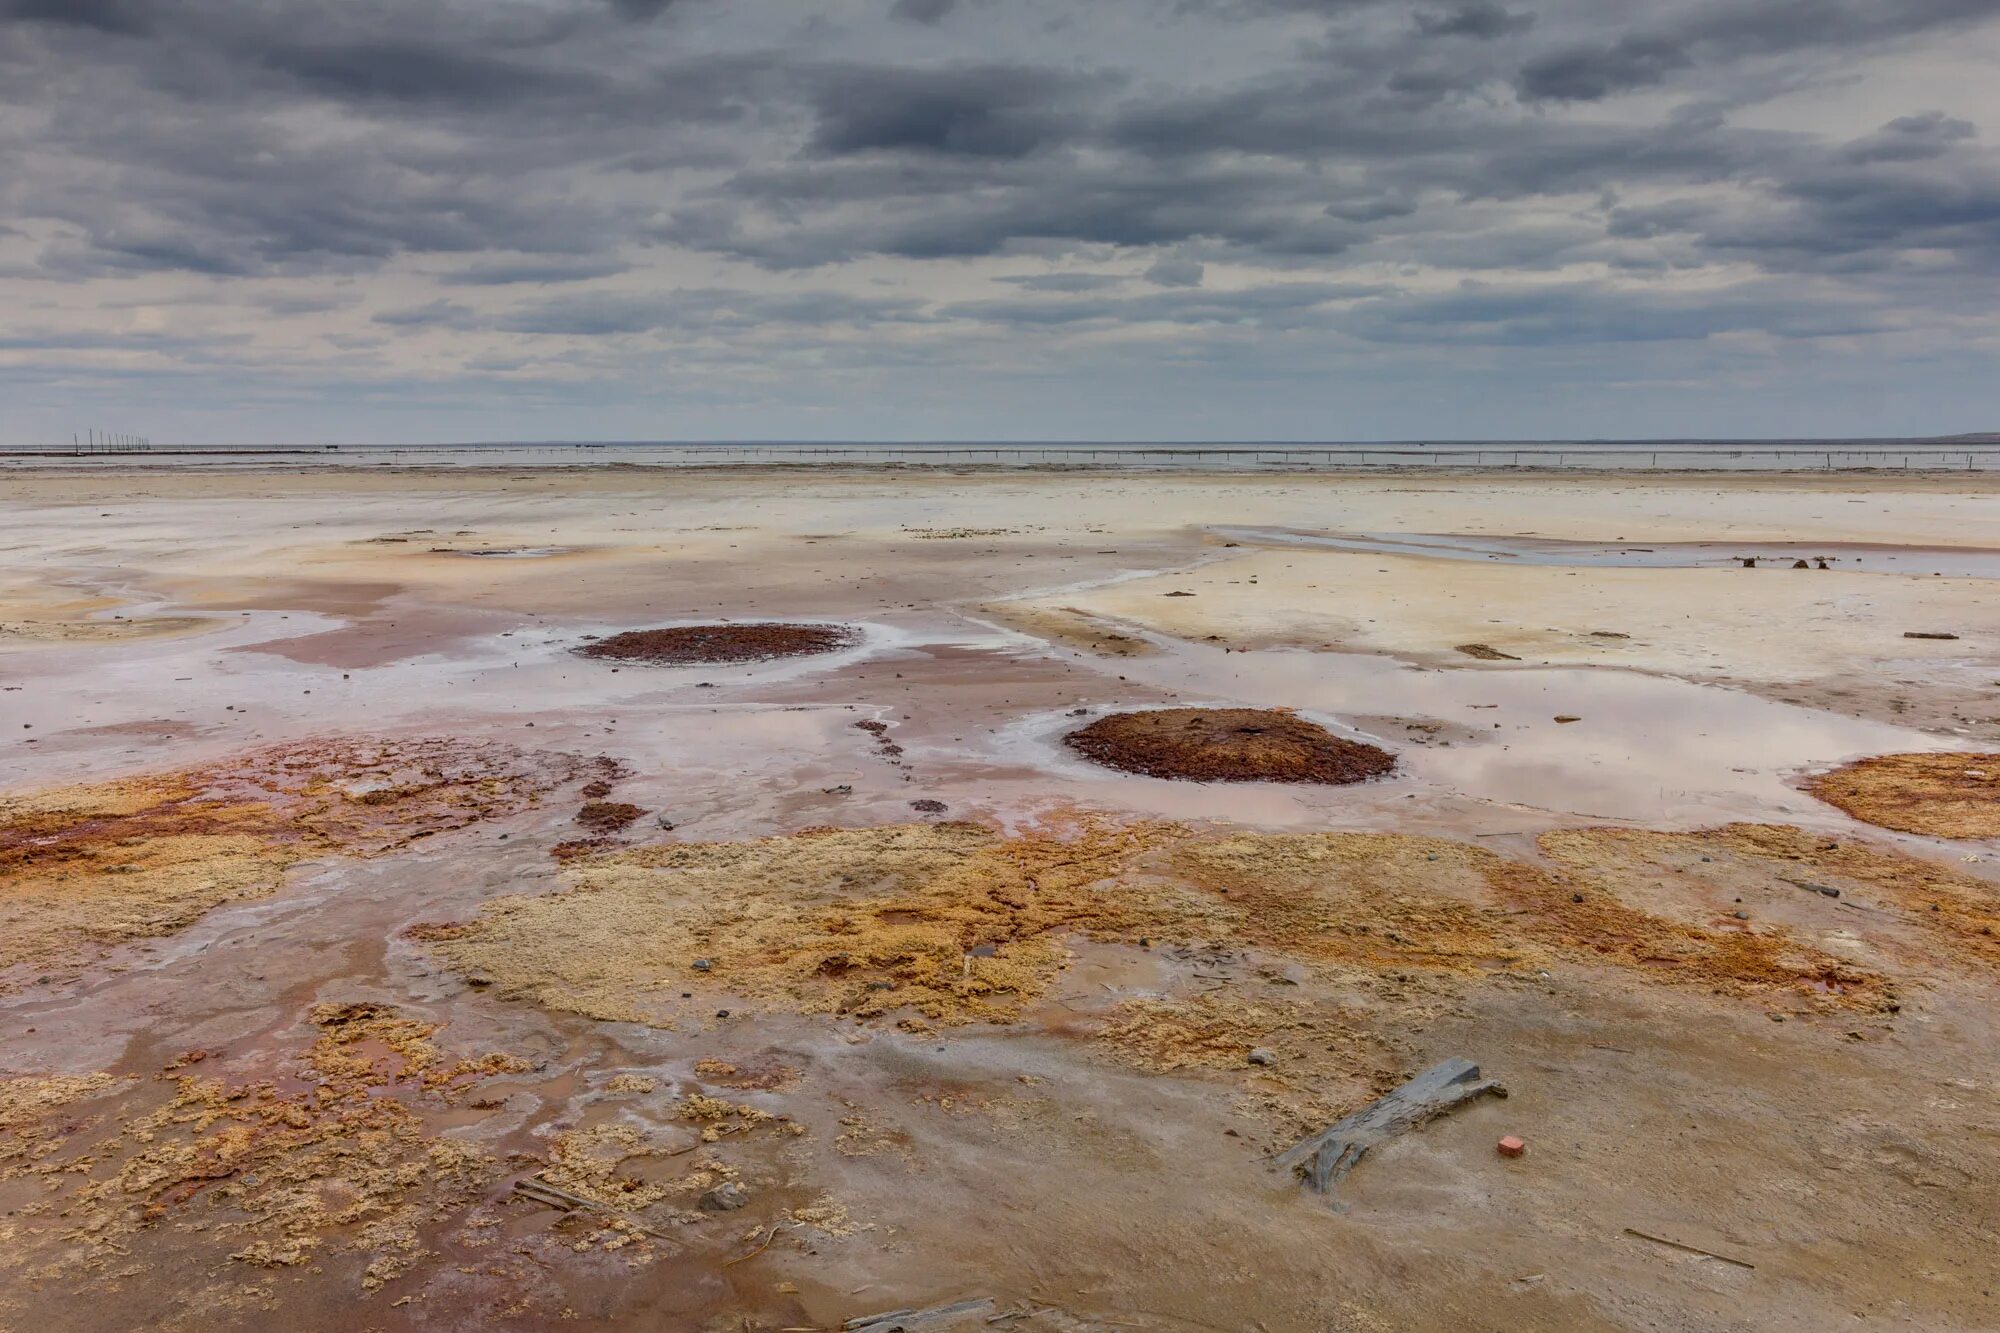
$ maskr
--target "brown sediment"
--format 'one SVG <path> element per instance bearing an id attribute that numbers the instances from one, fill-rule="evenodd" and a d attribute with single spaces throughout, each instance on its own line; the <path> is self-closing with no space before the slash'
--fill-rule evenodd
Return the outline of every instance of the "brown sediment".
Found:
<path id="1" fill-rule="evenodd" d="M 422 1226 L 471 1202 L 498 1173 L 486 1154 L 428 1130 L 423 1110 L 442 1110 L 483 1079 L 527 1068 L 504 1054 L 449 1061 L 431 1039 L 440 1028 L 374 1004 L 325 1004 L 310 1011 L 317 1036 L 296 1073 L 276 1081 L 243 1081 L 178 1072 L 196 1061 L 184 1058 L 162 1072 L 174 1091 L 152 1110 L 119 1117 L 110 1135 L 50 1136 L 50 1114 L 75 1124 L 76 1101 L 120 1087 L 104 1075 L 66 1081 L 61 1097 L 9 1102 L 0 1118 L 11 1139 L 42 1133 L 42 1142 L 74 1151 L 40 1151 L 25 1165 L 7 1164 L 0 1178 L 35 1175 L 48 1187 L 42 1203 L 17 1222 L 9 1249 L 11 1263 L 48 1260 L 32 1241 L 65 1241 L 51 1272 L 95 1273 L 125 1258 L 144 1232 L 163 1229 L 229 1246 L 228 1258 L 249 1267 L 286 1268 L 321 1263 L 328 1254 L 355 1254 L 365 1261 L 360 1285 L 377 1288 L 423 1259 Z"/>
<path id="2" fill-rule="evenodd" d="M 1871 1009 L 1893 1002 L 1889 980 L 1809 945 L 1774 927 L 1755 931 L 1708 927 L 1672 919 L 1626 901 L 1592 879 L 1589 866 L 1574 866 L 1576 881 L 1463 842 L 1396 834 L 1249 835 L 1190 843 L 1174 852 L 1173 868 L 1223 893 L 1239 916 L 1230 936 L 1313 961 L 1378 972 L 1415 967 L 1473 975 L 1547 966 L 1554 961 L 1629 969 L 1652 982 L 1700 986 L 1737 995 L 1784 992 Z M 1549 835 L 1550 839 L 1587 838 L 1601 830 Z"/>
<path id="3" fill-rule="evenodd" d="M 583 645 L 575 651 L 593 659 L 660 665 L 750 662 L 827 653 L 849 647 L 860 641 L 858 632 L 846 626 L 782 623 L 747 623 L 678 626 L 625 632 Z"/>
<path id="4" fill-rule="evenodd" d="M 1359 1016 L 1338 1007 L 1256 999 L 1226 992 L 1181 998 L 1135 999 L 1121 1002 L 1092 1037 L 1096 1050 L 1122 1064 L 1154 1072 L 1229 1074 L 1237 1082 L 1236 1109 L 1294 1136 L 1319 1128 L 1403 1081 L 1403 1058 Z M 1400 1011 L 1398 1021 L 1407 1032 L 1415 1029 L 1414 1015 Z M 1252 1051 L 1265 1053 L 1268 1064 L 1250 1064 Z"/>
<path id="5" fill-rule="evenodd" d="M 63 644 L 121 642 L 189 634 L 216 627 L 216 620 L 191 616 L 143 616 L 104 619 L 0 621 L 0 642 Z"/>
<path id="6" fill-rule="evenodd" d="M 1520 661 L 1519 657 L 1498 650 L 1484 643 L 1468 643 L 1455 646 L 1455 651 L 1478 660 L 1501 661 Z"/>
<path id="7" fill-rule="evenodd" d="M 1092 818 L 1065 830 L 1008 838 L 981 826 L 950 822 L 858 830 L 816 830 L 750 842 L 667 845 L 596 857 L 576 863 L 574 888 L 562 895 L 501 899 L 470 922 L 422 928 L 414 932 L 456 968 L 491 978 L 507 993 L 601 1019 L 673 1025 L 679 993 L 720 991 L 775 1008 L 868 1016 L 903 1009 L 942 1023 L 1009 1020 L 1044 990 L 1063 963 L 1062 932 L 1129 932 L 1173 918 L 1158 892 L 1096 886 L 1144 849 L 1176 835 L 1169 825 L 1119 825 Z"/>
<path id="8" fill-rule="evenodd" d="M 1298 957 L 1374 970 L 1416 966 L 1468 973 L 1528 961 L 1535 954 L 1494 910 L 1503 902 L 1494 881 L 1516 863 L 1476 847 L 1447 840 L 1396 834 L 1239 835 L 1187 843 L 1167 859 L 1170 871 L 1223 898 L 1229 918 L 1226 938 L 1270 948 Z"/>
<path id="9" fill-rule="evenodd" d="M 646 813 L 642 808 L 632 804 L 592 800 L 579 809 L 574 822 L 593 834 L 612 834 L 626 829 Z"/>
<path id="10" fill-rule="evenodd" d="M 1541 849 L 1561 866 L 1626 899 L 1661 898 L 1663 882 L 1675 884 L 1674 895 L 1685 902 L 1734 903 L 1758 892 L 1781 903 L 1831 904 L 1835 900 L 1891 917 L 1886 924 L 1902 927 L 1927 955 L 1940 951 L 1960 961 L 2000 969 L 2000 889 L 1988 881 L 1930 861 L 1851 839 L 1834 839 L 1786 825 L 1732 824 L 1721 828 L 1682 833 L 1621 829 L 1569 830 L 1542 835 Z"/>
<path id="11" fill-rule="evenodd" d="M 978 607 L 979 613 L 1007 627 L 1046 641 L 1093 652 L 1103 656 L 1130 657 L 1156 655 L 1161 651 L 1157 644 L 1131 631 L 1131 625 L 1091 615 L 1072 607 L 1045 607 L 1019 602 L 993 602 Z"/>
<path id="12" fill-rule="evenodd" d="M 1812 779 L 1806 786 L 1811 794 L 1862 821 L 1897 831 L 1945 838 L 1964 839 L 2000 837 L 2000 754 L 1945 752 L 1893 754 L 1863 759 Z"/>
<path id="13" fill-rule="evenodd" d="M 581 771 L 583 760 L 560 754 L 520 751 L 503 745 L 438 739 L 370 740 L 341 739 L 277 746 L 197 769 L 32 792 L 0 799 L 0 968 L 70 969 L 107 945 L 177 932 L 220 904 L 268 896 L 293 864 L 322 855 L 376 855 L 416 840 L 525 808 Z"/>
<path id="14" fill-rule="evenodd" d="M 44 1161 L 61 1152 L 72 1137 L 92 1130 L 98 1119 L 74 1109 L 79 1104 L 128 1086 L 130 1080 L 99 1072 L 86 1075 L 24 1075 L 0 1079 L 0 1182 L 34 1171 L 32 1163 Z"/>
<path id="15" fill-rule="evenodd" d="M 762 1058 L 735 1063 L 706 1057 L 695 1064 L 695 1072 L 704 1082 L 729 1089 L 769 1091 L 785 1090 L 797 1083 L 799 1076 L 797 1069 L 768 1058 Z"/>
<path id="16" fill-rule="evenodd" d="M 1566 880 L 1524 866 L 1507 877 L 1510 896 L 1528 912 L 1521 919 L 1529 937 L 1571 960 L 1595 961 L 1631 969 L 1670 984 L 1702 986 L 1724 994 L 1748 996 L 1790 993 L 1808 998 L 1817 1007 L 1836 1005 L 1873 1011 L 1894 1009 L 1898 1003 L 1897 987 L 1889 977 L 1815 947 L 1778 925 L 1700 925 L 1641 908 L 1619 893 L 1615 875 L 1582 873 Z M 1617 838 L 1625 829 L 1560 831 L 1538 840 L 1543 851 L 1562 862 L 1562 852 Z M 1582 866 L 1564 862 L 1573 872 Z"/>
<path id="17" fill-rule="evenodd" d="M 1063 737 L 1066 745 L 1101 765 L 1151 777 L 1203 781 L 1263 781 L 1338 785 L 1362 782 L 1391 772 L 1396 764 L 1393 754 L 1374 746 L 1344 739 L 1315 724 L 1283 710 L 1175 708 L 1111 714 Z"/>
<path id="18" fill-rule="evenodd" d="M 1075 815 L 1010 836 L 966 822 L 815 831 L 749 842 L 655 846 L 577 861 L 567 893 L 496 900 L 472 921 L 421 926 L 412 932 L 458 970 L 498 985 L 502 994 L 597 1018 L 669 1026 L 723 998 L 764 1008 L 953 1024 L 1014 1021 L 1069 963 L 1068 937 L 1246 945 L 1357 976 L 1417 970 L 1472 979 L 1567 963 L 1627 969 L 1636 978 L 1742 996 L 1783 994 L 1814 1007 L 1883 1007 L 1893 1002 L 1888 978 L 1829 955 L 1774 925 L 1752 931 L 1682 922 L 1635 906 L 1582 874 L 1563 876 L 1465 843 L 1395 834 L 1201 836 L 1182 826 Z"/>

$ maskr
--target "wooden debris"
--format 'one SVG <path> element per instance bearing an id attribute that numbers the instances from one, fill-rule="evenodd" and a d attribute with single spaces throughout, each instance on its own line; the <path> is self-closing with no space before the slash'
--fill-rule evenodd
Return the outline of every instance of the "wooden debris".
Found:
<path id="1" fill-rule="evenodd" d="M 513 1191 L 536 1202 L 565 1211 L 571 1211 L 577 1208 L 597 1208 L 601 1206 L 592 1200 L 551 1185 L 537 1177 L 530 1177 L 514 1182 Z"/>
<path id="2" fill-rule="evenodd" d="M 723 1261 L 721 1266 L 727 1267 L 747 1260 L 765 1252 L 771 1245 L 779 1231 L 786 1224 L 778 1223 L 771 1226 L 762 1241 L 749 1251 Z"/>
<path id="3" fill-rule="evenodd" d="M 1482 1078 L 1479 1067 L 1466 1059 L 1453 1057 L 1435 1065 L 1362 1110 L 1299 1142 L 1276 1159 L 1278 1164 L 1291 1169 L 1316 1192 L 1327 1193 L 1374 1145 L 1421 1125 L 1464 1102 L 1488 1093 L 1504 1097 L 1507 1091 L 1495 1080 Z"/>
<path id="4" fill-rule="evenodd" d="M 637 1221 L 632 1214 L 592 1199 L 556 1187 L 536 1176 L 515 1181 L 511 1191 L 531 1201 L 566 1212 L 581 1209 L 599 1213 L 619 1219 L 645 1235 L 662 1240 L 668 1239 L 663 1233 Z"/>
<path id="5" fill-rule="evenodd" d="M 1712 1259 L 1746 1269 L 1755 1269 L 1753 1263 L 1664 1237 L 1648 1233 L 1627 1226 L 1624 1234 L 1681 1251 Z"/>
<path id="6" fill-rule="evenodd" d="M 842 1325 L 843 1333 L 917 1333 L 923 1329 L 943 1326 L 953 1321 L 977 1317 L 984 1319 L 995 1312 L 994 1302 L 987 1297 L 924 1310 L 902 1309 L 848 1320 Z"/>

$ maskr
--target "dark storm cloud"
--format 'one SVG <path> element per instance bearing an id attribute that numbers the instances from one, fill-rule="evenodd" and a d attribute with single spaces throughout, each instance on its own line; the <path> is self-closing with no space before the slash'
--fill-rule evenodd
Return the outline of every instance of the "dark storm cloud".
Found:
<path id="1" fill-rule="evenodd" d="M 684 338 L 677 350 L 767 366 L 790 352 L 882 366 L 903 355 L 950 365 L 962 339 L 1107 338 L 1138 326 L 1176 355 L 1203 341 L 1338 339 L 1341 345 L 1540 348 L 1719 339 L 1865 337 L 1984 318 L 1979 292 L 2000 263 L 2000 157 L 1991 145 L 1993 102 L 1910 95 L 1910 69 L 1870 91 L 1880 128 L 1820 130 L 1811 114 L 1746 114 L 1781 94 L 1826 100 L 1880 62 L 1994 34 L 1995 0 L 1107 0 L 1086 10 L 1041 1 L 889 0 L 827 8 L 614 0 L 0 0 L 0 299 L 90 282 L 196 293 L 219 311 L 326 317 L 321 341 L 358 361 L 471 343 L 496 371 L 566 356 L 608 358 Z"/>
<path id="2" fill-rule="evenodd" d="M 145 0 L 0 0 L 0 22 L 12 20 L 91 28 L 110 33 L 137 33 L 145 31 L 149 25 Z"/>
<path id="3" fill-rule="evenodd" d="M 956 0 L 897 0 L 890 11 L 895 18 L 924 25 L 936 26 L 956 7 Z"/>
<path id="4" fill-rule="evenodd" d="M 1953 146 L 1977 138 L 1977 128 L 1971 122 L 1934 111 L 1895 118 L 1874 134 L 1854 141 L 1843 147 L 1841 157 L 1854 162 L 1916 161 L 1939 157 L 1950 151 Z"/>
<path id="5" fill-rule="evenodd" d="M 1463 37 L 1488 40 L 1525 32 L 1537 21 L 1532 13 L 1510 11 L 1487 0 L 1474 0 L 1444 12 L 1421 12 L 1415 17 L 1416 30 L 1429 37 Z"/>
<path id="6" fill-rule="evenodd" d="M 1609 41 L 1568 45 L 1529 60 L 1521 69 L 1516 88 L 1529 101 L 1591 101 L 1660 84 L 1674 74 L 1698 65 L 1721 66 L 1747 58 L 1789 54 L 1821 48 L 1859 47 L 1911 37 L 1937 29 L 1992 21 L 1996 16 L 1995 0 L 1733 0 L 1729 3 L 1700 6 Z"/>
<path id="7" fill-rule="evenodd" d="M 649 157 L 661 170 L 685 159 L 737 160 L 703 137 L 743 114 L 765 56 L 617 68 L 597 53 L 616 23 L 606 10 L 597 29 L 553 24 L 518 8 L 411 11 L 407 21 L 389 22 L 396 8 L 367 3 L 308 13 L 289 5 L 202 0 L 156 11 L 174 17 L 157 40 L 80 39 L 32 22 L 0 23 L 0 101 L 47 111 L 45 127 L 10 144 L 0 114 L 0 153 L 14 157 L 16 170 L 0 174 L 0 204 L 10 216 L 58 221 L 69 230 L 48 245 L 47 270 L 72 276 L 174 270 L 219 276 L 357 269 L 407 253 L 517 252 L 605 264 L 601 251 L 635 232 L 655 203 L 571 189 L 580 172 L 620 170 L 621 158 Z M 332 114 L 348 117 L 337 133 L 315 132 Z"/>
<path id="8" fill-rule="evenodd" d="M 1592 101 L 1617 93 L 1651 86 L 1693 63 L 1686 43 L 1669 37 L 1634 35 L 1600 46 L 1571 48 L 1532 60 L 1522 68 L 1519 86 L 1523 97 L 1531 100 Z"/>
<path id="9" fill-rule="evenodd" d="M 624 18 L 634 21 L 649 21 L 659 17 L 675 4 L 678 0 L 609 0 L 613 9 Z"/>
<path id="10" fill-rule="evenodd" d="M 775 268 L 813 267 L 870 253 L 917 259 L 967 258 L 1032 249 L 1038 245 L 1148 247 L 1205 239 L 1287 257 L 1333 256 L 1367 237 L 1365 229 L 1328 213 L 1328 184 L 1279 165 L 1187 164 L 1173 174 L 1130 163 L 1087 170 L 1064 158 L 1008 163 L 1004 170 L 985 170 L 962 163 L 802 167 L 744 174 L 732 181 L 727 198 L 678 212 L 662 235 L 681 244 L 724 251 Z M 808 222 L 784 227 L 782 219 L 804 215 Z"/>
<path id="11" fill-rule="evenodd" d="M 135 72 L 172 90 L 145 120 L 77 98 L 57 127 L 56 146 L 103 163 L 125 202 L 111 211 L 71 181 L 34 193 L 33 203 L 85 233 L 50 248 L 52 267 L 73 274 L 171 268 L 220 276 L 373 264 L 401 254 L 515 253 L 533 282 L 535 256 L 586 267 L 613 244 L 662 240 L 785 268 L 825 266 L 872 254 L 936 261 L 1059 246 L 1170 247 L 1195 241 L 1288 264 L 1332 258 L 1397 235 L 1426 195 L 1520 200 L 1542 192 L 1717 181 L 1786 166 L 1796 151 L 1779 137 L 1712 125 L 1615 126 L 1516 113 L 1464 97 L 1517 76 L 1490 51 L 1529 34 L 1528 15 L 1483 0 L 1416 12 L 1366 3 L 1253 6 L 1355 24 L 1316 61 L 1172 95 L 1120 71 L 1086 72 L 1089 52 L 1055 63 L 896 65 L 832 62 L 771 51 L 694 56 L 670 38 L 638 55 L 609 23 L 653 7 L 585 5 L 554 14 L 438 6 L 392 26 L 389 5 L 332 11 L 315 22 L 286 22 L 289 5 L 185 0 L 181 44 Z M 1746 52 L 1769 52 L 1790 29 L 1742 3 L 1702 8 L 1602 44 L 1576 44 L 1551 20 L 1531 29 L 1548 49 L 1520 68 L 1524 93 L 1547 102 L 1585 101 L 1667 78 L 1728 37 Z M 1785 40 L 1826 43 L 1965 20 L 1969 0 L 1916 0 L 1896 7 L 1852 0 L 1822 7 L 1817 36 Z M 363 132 L 305 146 L 273 129 L 265 114 L 302 98 L 358 115 Z M 630 190 L 521 189 L 519 172 L 594 170 Z M 170 69 L 206 64 L 240 109 L 201 104 Z M 1915 153 L 1942 135 L 1910 130 L 1855 152 Z M 728 177 L 675 177 L 681 162 Z M 446 282 L 479 284 L 479 265 Z M 94 54 L 116 64 L 130 42 Z"/>
<path id="12" fill-rule="evenodd" d="M 578 282 L 620 274 L 629 270 L 630 265 L 617 259 L 584 257 L 568 260 L 557 258 L 491 262 L 476 264 L 441 275 L 440 280 L 448 285 L 467 286 L 500 286 L 522 284 L 552 284 Z"/>
<path id="13" fill-rule="evenodd" d="M 2000 160 L 1975 145 L 1976 131 L 1967 123 L 1935 112 L 1898 118 L 1874 133 L 1840 145 L 1826 146 L 1792 161 L 1769 195 L 1752 203 L 1691 200 L 1614 208 L 1608 215 L 1608 233 L 1614 237 L 1644 239 L 1682 238 L 1694 253 L 1756 265 L 1768 271 L 1891 273 L 1904 269 L 1909 253 L 1924 252 L 1934 266 L 1940 256 L 1956 256 L 1975 272 L 2000 262 Z"/>
<path id="14" fill-rule="evenodd" d="M 978 66 L 909 71 L 866 68 L 833 71 L 821 76 L 815 98 L 817 125 L 809 147 L 818 155 L 839 156 L 876 151 L 915 151 L 983 157 L 1018 158 L 1065 137 L 1067 126 L 1056 106 L 1083 85 L 1084 80 L 1044 70 L 1005 66 Z"/>
<path id="15" fill-rule="evenodd" d="M 544 68 L 524 61 L 458 50 L 446 45 L 387 40 L 327 45 L 277 46 L 260 53 L 264 66 L 290 77 L 309 91 L 347 102 L 391 101 L 434 102 L 473 107 L 557 95 L 589 94 L 604 87 L 602 80 L 582 73 Z"/>

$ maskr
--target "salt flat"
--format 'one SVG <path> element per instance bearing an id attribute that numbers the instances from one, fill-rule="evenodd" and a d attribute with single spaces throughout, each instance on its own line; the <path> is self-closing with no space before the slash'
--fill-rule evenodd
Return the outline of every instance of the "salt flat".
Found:
<path id="1" fill-rule="evenodd" d="M 1815 777 L 1872 754 L 1985 752 L 1998 742 L 2000 483 L 1962 475 L 1237 474 L 794 468 L 216 472 L 111 468 L 9 475 L 0 512 L 0 987 L 1 1324 L 67 1327 L 348 1324 L 356 1328 L 829 1327 L 876 1311 L 990 1297 L 1016 1328 L 1981 1328 L 1991 1325 L 2000 1148 L 1990 995 L 2000 955 L 1992 844 L 1868 826 L 1806 790 Z M 1183 782 L 1093 765 L 1062 738 L 1108 712 L 1163 707 L 1282 709 L 1397 758 L 1389 775 L 1354 785 Z M 1371 1152 L 1331 1207 L 1269 1164 L 1269 1155 L 1446 1056 L 1466 1056 L 1509 1088 Z M 618 631 L 728 621 L 844 626 L 832 652 L 755 662 L 621 663 L 576 652 Z M 1558 545 L 1700 545 L 1686 561 L 1595 563 Z M 1946 776 L 1980 802 L 1988 772 L 1970 757 Z M 1800 549 L 1744 568 L 1729 547 Z"/>

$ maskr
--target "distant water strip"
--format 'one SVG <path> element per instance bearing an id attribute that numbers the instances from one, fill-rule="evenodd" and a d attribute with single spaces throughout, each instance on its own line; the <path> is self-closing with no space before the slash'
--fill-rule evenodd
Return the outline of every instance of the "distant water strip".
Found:
<path id="1" fill-rule="evenodd" d="M 253 468 L 320 466 L 361 468 L 672 467 L 802 466 L 1261 471 L 1444 469 L 1546 471 L 2000 471 L 2000 435 L 1911 440 L 1471 442 L 1460 441 L 1178 444 L 1174 443 L 864 442 L 791 443 L 533 442 L 386 444 L 155 445 L 151 448 L 99 453 L 62 446 L 0 450 L 0 467 Z"/>
<path id="2" fill-rule="evenodd" d="M 1529 537 L 1492 537 L 1445 534 L 1351 534 L 1268 527 L 1218 526 L 1206 529 L 1215 538 L 1235 545 L 1333 550 L 1353 553 L 1495 563 L 1570 567 L 1699 568 L 1823 569 L 1841 572 L 2000 579 L 2000 549 L 1856 543 L 1698 542 L 1600 543 Z"/>

